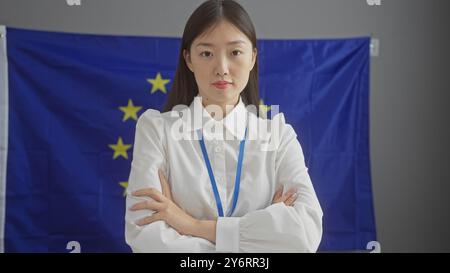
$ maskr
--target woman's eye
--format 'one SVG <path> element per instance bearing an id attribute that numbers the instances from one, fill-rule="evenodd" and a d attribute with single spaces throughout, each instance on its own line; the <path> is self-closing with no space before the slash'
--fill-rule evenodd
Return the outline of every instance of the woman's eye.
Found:
<path id="1" fill-rule="evenodd" d="M 211 52 L 207 51 L 205 51 L 200 54 L 200 55 L 204 57 L 210 57 L 212 55 Z"/>
<path id="2" fill-rule="evenodd" d="M 235 56 L 237 56 L 241 54 L 243 53 L 239 50 L 235 50 L 231 53 Z"/>

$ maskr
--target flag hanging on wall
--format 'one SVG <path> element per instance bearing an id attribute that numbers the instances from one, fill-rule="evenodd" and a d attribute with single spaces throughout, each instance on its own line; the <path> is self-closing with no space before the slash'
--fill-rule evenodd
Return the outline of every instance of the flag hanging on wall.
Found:
<path id="1" fill-rule="evenodd" d="M 180 38 L 141 37 L 75 34 L 3 28 L 1 41 L 0 80 L 0 250 L 7 252 L 125 252 L 131 251 L 124 241 L 125 191 L 130 169 L 136 119 L 148 108 L 161 110 L 169 92 L 175 72 L 180 44 Z M 343 39 L 287 40 L 262 40 L 258 41 L 261 104 L 268 111 L 271 105 L 279 105 L 287 120 L 295 129 L 305 154 L 306 164 L 324 213 L 323 224 L 324 232 L 319 251 L 364 250 L 368 242 L 376 240 L 371 184 L 369 141 L 369 37 Z"/>

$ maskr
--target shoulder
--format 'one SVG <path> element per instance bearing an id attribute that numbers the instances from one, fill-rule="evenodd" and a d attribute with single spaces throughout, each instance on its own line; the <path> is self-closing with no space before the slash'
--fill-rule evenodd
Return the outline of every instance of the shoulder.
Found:
<path id="1" fill-rule="evenodd" d="M 254 113 L 249 113 L 249 118 L 250 124 L 261 128 L 265 127 L 269 128 L 267 132 L 274 135 L 275 134 L 284 135 L 295 134 L 295 131 L 292 126 L 288 123 L 286 121 L 284 113 L 281 112 L 270 118 L 257 117 Z"/>
<path id="2" fill-rule="evenodd" d="M 164 121 L 163 120 L 162 115 L 158 110 L 152 109 L 147 109 L 144 113 L 139 116 L 137 123 L 137 127 L 140 128 L 149 128 L 153 127 L 156 128 L 163 126 Z"/>
<path id="3" fill-rule="evenodd" d="M 256 135 L 256 139 L 262 140 L 269 143 L 269 149 L 274 150 L 278 150 L 280 146 L 293 139 L 297 139 L 297 134 L 293 128 L 290 124 L 286 122 L 285 116 L 283 113 L 279 113 L 269 119 L 269 118 L 258 117 L 253 113 L 249 113 L 249 124 L 251 128 L 252 126 L 251 132 Z"/>
<path id="4" fill-rule="evenodd" d="M 136 136 L 144 136 L 147 138 L 155 139 L 159 139 L 159 140 L 163 139 L 164 134 L 165 122 L 163 117 L 163 113 L 157 110 L 153 109 L 148 109 L 140 115 L 137 121 L 136 128 Z"/>
<path id="5" fill-rule="evenodd" d="M 283 113 L 279 113 L 273 117 L 271 121 L 274 128 L 278 128 L 278 129 L 280 133 L 280 143 L 285 142 L 297 137 L 297 135 L 294 129 L 291 124 L 287 123 L 285 117 Z"/>
<path id="6" fill-rule="evenodd" d="M 164 125 L 165 123 L 169 123 L 175 121 L 175 120 L 180 118 L 180 116 L 179 112 L 175 111 L 161 112 L 157 110 L 153 109 L 147 109 L 138 119 L 137 123 L 143 125 L 154 125 L 152 126 Z"/>
<path id="7" fill-rule="evenodd" d="M 179 111 L 175 111 L 161 112 L 157 110 L 153 109 L 147 109 L 144 113 L 139 116 L 136 127 L 137 130 L 142 129 L 148 131 L 152 131 L 159 134 L 164 134 L 165 129 L 171 127 L 169 126 L 178 120 L 181 120 L 181 116 Z"/>

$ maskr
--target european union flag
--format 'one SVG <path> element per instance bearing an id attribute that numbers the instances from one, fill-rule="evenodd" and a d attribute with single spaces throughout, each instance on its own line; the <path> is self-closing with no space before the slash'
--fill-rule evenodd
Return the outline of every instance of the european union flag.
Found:
<path id="1" fill-rule="evenodd" d="M 59 33 L 8 28 L 1 41 L 0 84 L 1 112 L 0 203 L 0 244 L 5 252 L 125 252 L 130 251 L 124 240 L 125 191 L 129 174 L 136 121 L 139 115 L 149 108 L 161 110 L 171 86 L 176 67 L 180 43 L 180 38 L 111 36 Z M 260 93 L 267 111 L 272 104 L 279 104 L 287 119 L 296 130 L 303 148 L 313 183 L 324 212 L 324 233 L 320 250 L 341 250 L 364 249 L 368 242 L 376 239 L 372 200 L 368 130 L 369 74 L 369 38 L 323 40 L 260 40 L 258 44 L 260 61 Z"/>

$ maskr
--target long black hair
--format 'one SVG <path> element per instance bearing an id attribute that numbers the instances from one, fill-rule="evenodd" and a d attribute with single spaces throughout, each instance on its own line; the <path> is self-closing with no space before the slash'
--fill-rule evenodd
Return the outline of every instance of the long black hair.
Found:
<path id="1" fill-rule="evenodd" d="M 190 71 L 185 61 L 183 51 L 186 50 L 189 52 L 192 44 L 195 39 L 205 31 L 215 25 L 221 20 L 225 20 L 232 24 L 248 37 L 251 42 L 254 50 L 257 45 L 256 33 L 252 22 L 248 14 L 241 5 L 232 0 L 208 0 L 203 3 L 192 13 L 187 22 L 183 33 L 179 57 L 178 64 L 172 86 L 165 105 L 164 112 L 169 111 L 176 105 L 182 104 L 189 106 L 198 92 L 198 87 L 193 72 Z M 250 73 L 248 82 L 241 95 L 243 101 L 245 105 L 254 105 L 258 110 L 259 102 L 258 79 L 258 58 L 256 55 L 256 61 L 254 66 Z"/>

